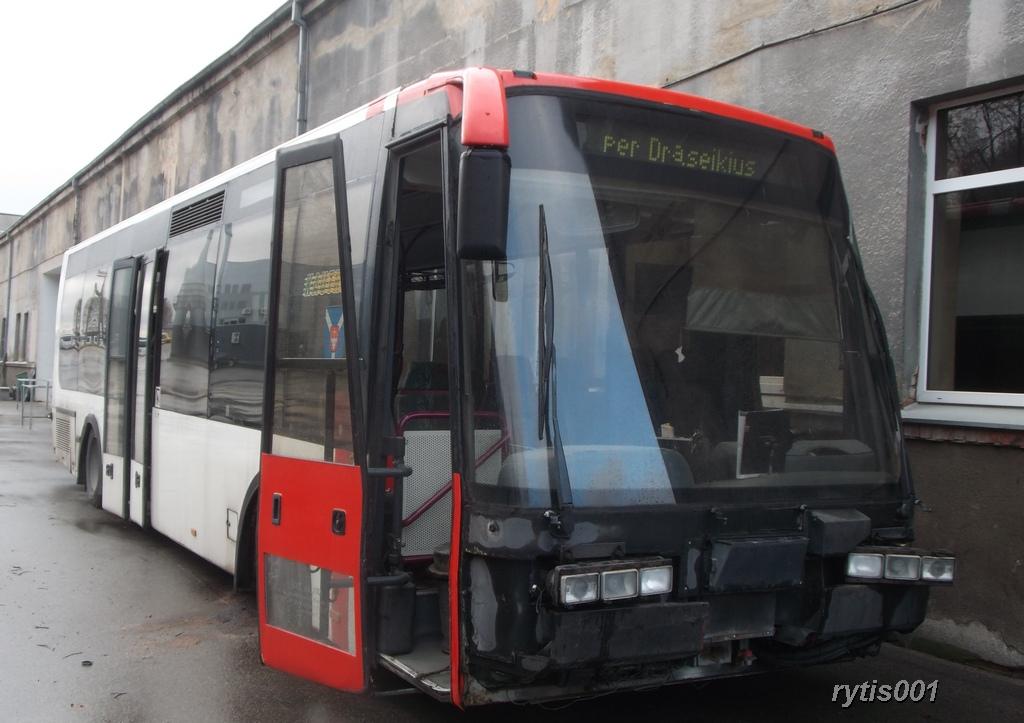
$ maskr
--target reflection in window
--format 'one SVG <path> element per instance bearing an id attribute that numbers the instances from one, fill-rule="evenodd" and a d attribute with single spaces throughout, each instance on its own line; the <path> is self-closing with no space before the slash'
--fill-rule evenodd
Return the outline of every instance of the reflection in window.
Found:
<path id="1" fill-rule="evenodd" d="M 332 162 L 328 159 L 288 169 L 285 173 L 283 194 L 282 245 L 279 290 L 273 423 L 273 452 L 290 456 L 350 463 L 352 459 L 352 435 L 346 358 L 345 321 L 342 306 L 342 284 Z"/>
<path id="2" fill-rule="evenodd" d="M 1013 168 L 1024 165 L 1024 91 L 944 110 L 938 112 L 939 134 L 937 139 L 939 147 L 936 162 L 936 179 L 951 178 Z"/>
<path id="3" fill-rule="evenodd" d="M 125 431 L 125 398 L 127 377 L 126 373 L 130 347 L 130 335 L 129 322 L 132 303 L 131 288 L 135 271 L 134 267 L 125 267 L 115 270 L 113 278 L 111 313 L 108 339 L 109 349 L 109 364 L 106 388 L 106 419 L 104 439 L 104 452 L 120 456 L 124 455 Z"/>
<path id="4" fill-rule="evenodd" d="M 927 180 L 931 227 L 931 274 L 928 280 L 927 339 L 923 340 L 925 381 L 922 391 L 925 401 L 977 401 L 977 398 L 946 395 L 941 392 L 976 392 L 992 394 L 1024 394 L 1024 372 L 1019 363 L 1024 347 L 1024 250 L 1024 94 L 1019 91 L 937 110 L 929 132 L 935 140 L 935 176 Z M 991 400 L 995 403 L 1015 403 L 1008 400 Z"/>
<path id="5" fill-rule="evenodd" d="M 82 300 L 82 292 L 85 276 L 81 274 L 65 279 L 58 323 L 58 376 L 61 387 L 67 390 L 77 390 L 79 373 L 79 351 L 81 330 Z"/>
<path id="6" fill-rule="evenodd" d="M 1024 182 L 939 194 L 934 199 L 932 290 L 928 380 L 930 388 L 943 390 L 1024 393 L 1024 366 L 1019 362 L 1024 355 L 1024 285 L 1020 282 L 1024 269 Z"/>
<path id="7" fill-rule="evenodd" d="M 221 262 L 218 267 L 216 317 L 213 335 L 213 362 L 210 373 L 210 414 L 212 418 L 259 428 L 262 417 L 266 331 L 268 308 L 271 216 L 269 212 L 224 225 L 222 240 Z"/>
<path id="8" fill-rule="evenodd" d="M 160 405 L 162 409 L 204 417 L 207 413 L 207 402 L 212 308 L 216 261 L 220 242 L 220 227 L 200 229 L 173 239 L 169 247 L 164 290 L 160 372 Z"/>
<path id="9" fill-rule="evenodd" d="M 102 268 L 86 273 L 81 303 L 81 335 L 79 341 L 79 370 L 78 387 L 80 391 L 96 394 L 102 394 L 104 381 L 106 321 L 108 302 L 107 278 L 110 270 Z"/>
<path id="10" fill-rule="evenodd" d="M 341 134 L 344 151 L 344 162 L 346 177 L 346 195 L 349 224 L 354 302 L 354 312 L 359 316 L 363 285 L 363 276 L 371 215 L 371 205 L 375 184 L 384 118 L 383 113 L 347 129 Z"/>

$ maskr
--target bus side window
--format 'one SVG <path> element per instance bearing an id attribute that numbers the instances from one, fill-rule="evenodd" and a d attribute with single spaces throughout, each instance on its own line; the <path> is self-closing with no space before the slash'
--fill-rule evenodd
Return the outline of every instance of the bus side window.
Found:
<path id="1" fill-rule="evenodd" d="M 85 274 L 78 274 L 65 279 L 59 321 L 58 355 L 59 367 L 59 383 L 64 390 L 79 390 L 79 352 L 81 337 L 82 294 L 85 278 Z"/>
<path id="2" fill-rule="evenodd" d="M 222 256 L 217 272 L 215 318 L 213 333 L 213 358 L 209 381 L 209 413 L 211 418 L 257 428 L 262 425 L 266 330 L 267 326 L 272 213 L 269 208 L 264 212 L 224 225 L 222 240 Z"/>
<path id="3" fill-rule="evenodd" d="M 159 373 L 160 401 L 161 409 L 197 416 L 207 416 L 211 323 L 215 269 L 221 234 L 221 226 L 201 228 L 171 239 L 164 285 L 164 303 Z"/>
<path id="4" fill-rule="evenodd" d="M 84 276 L 84 287 L 82 292 L 81 339 L 79 358 L 78 387 L 80 391 L 96 394 L 103 394 L 105 362 L 105 334 L 107 309 L 109 301 L 108 278 L 110 272 L 108 266 L 87 272 Z"/>

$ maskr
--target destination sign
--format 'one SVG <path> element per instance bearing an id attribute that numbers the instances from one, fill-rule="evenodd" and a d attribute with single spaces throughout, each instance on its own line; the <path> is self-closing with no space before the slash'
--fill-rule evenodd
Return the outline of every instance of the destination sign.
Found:
<path id="1" fill-rule="evenodd" d="M 341 293 L 341 277 L 340 270 L 327 270 L 307 273 L 303 280 L 302 297 L 315 297 L 327 295 L 336 295 Z"/>
<path id="2" fill-rule="evenodd" d="M 752 150 L 723 143 L 715 139 L 694 134 L 681 136 L 636 126 L 610 123 L 603 119 L 599 121 L 587 120 L 581 123 L 581 147 L 584 152 L 593 155 L 612 157 L 653 164 L 746 178 L 751 178 L 763 173 L 766 165 L 764 155 Z"/>

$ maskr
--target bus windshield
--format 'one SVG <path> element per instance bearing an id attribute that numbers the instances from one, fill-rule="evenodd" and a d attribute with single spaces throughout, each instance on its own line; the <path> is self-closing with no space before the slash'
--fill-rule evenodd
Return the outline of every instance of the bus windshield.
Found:
<path id="1" fill-rule="evenodd" d="M 520 506 L 548 506 L 565 473 L 574 507 L 865 497 L 896 493 L 899 471 L 895 417 L 887 396 L 883 343 L 867 321 L 866 292 L 855 261 L 846 206 L 834 157 L 816 144 L 753 125 L 702 115 L 555 95 L 523 95 L 509 99 L 512 168 L 507 262 L 462 262 L 465 350 L 477 461 L 471 488 L 479 498 Z M 501 439 L 501 454 L 483 454 Z"/>

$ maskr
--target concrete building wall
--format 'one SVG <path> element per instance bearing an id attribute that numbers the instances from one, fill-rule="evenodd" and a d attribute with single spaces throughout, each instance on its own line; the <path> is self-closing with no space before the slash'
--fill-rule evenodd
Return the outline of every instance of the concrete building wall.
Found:
<path id="1" fill-rule="evenodd" d="M 965 648 L 986 659 L 1007 666 L 1024 667 L 1024 517 L 1021 512 L 1024 495 L 1024 450 L 1015 447 L 924 441 L 912 441 L 909 446 L 911 461 L 925 505 L 915 516 L 920 544 L 956 552 L 958 558 L 957 585 L 933 590 L 928 619 L 920 634 Z"/>
<path id="2" fill-rule="evenodd" d="M 578 0 L 312 0 L 303 4 L 310 30 L 309 123 L 313 127 L 387 91 L 442 69 L 478 64 L 600 76 L 671 87 L 745 105 L 820 128 L 835 139 L 868 276 L 882 310 L 904 395 L 911 396 L 919 349 L 924 226 L 925 129 L 929 103 L 950 94 L 962 94 L 1024 78 L 1024 4 L 1008 0 Z M 15 249 L 10 315 L 36 307 L 47 288 L 41 276 L 67 246 L 294 135 L 298 35 L 284 6 L 238 45 L 142 119 L 77 176 L 0 237 L 0 313 L 6 314 L 7 257 Z M 920 544 L 951 547 L 960 554 L 963 585 L 934 596 L 934 632 L 1000 662 L 1016 662 L 1024 649 L 1020 600 L 1024 595 L 1024 568 L 996 557 L 1007 549 L 1021 550 L 1021 490 L 1019 436 L 997 449 L 992 435 L 974 434 L 967 444 L 916 441 L 911 449 L 919 493 L 933 511 L 920 516 Z M 999 596 L 999 604 L 987 604 L 984 590 Z M 927 439 L 947 439 L 957 434 L 929 433 Z M 991 525 L 990 509 L 997 509 L 998 526 Z"/>

